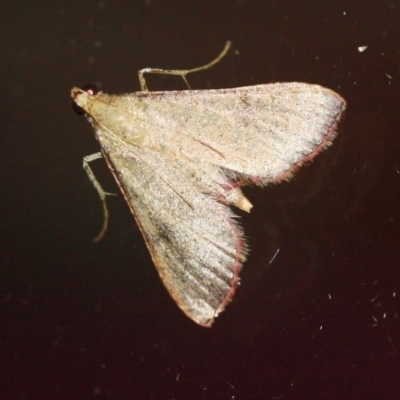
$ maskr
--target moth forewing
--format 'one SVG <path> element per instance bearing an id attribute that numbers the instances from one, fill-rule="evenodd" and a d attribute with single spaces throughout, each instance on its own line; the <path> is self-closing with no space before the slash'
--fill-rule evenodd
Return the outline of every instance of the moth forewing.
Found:
<path id="1" fill-rule="evenodd" d="M 188 164 L 183 169 L 181 160 L 168 157 L 161 153 L 148 151 L 137 146 L 129 152 L 109 150 L 105 152 L 105 156 L 142 232 L 155 264 L 166 287 L 180 308 L 193 320 L 203 326 L 209 326 L 232 296 L 238 280 L 238 273 L 241 268 L 245 250 L 241 230 L 231 214 L 229 208 L 219 203 L 212 197 L 204 193 L 204 187 L 196 178 L 196 164 Z M 113 148 L 108 135 L 98 131 L 97 135 L 103 148 Z"/>
<path id="2" fill-rule="evenodd" d="M 201 159 L 220 166 L 235 175 L 240 174 L 251 179 L 260 178 L 263 183 L 275 182 L 277 178 L 291 170 L 294 165 L 312 157 L 325 148 L 334 137 L 338 120 L 345 106 L 344 100 L 331 90 L 319 86 L 302 83 L 278 83 L 230 89 L 195 91 L 137 93 L 127 96 L 126 101 L 139 97 L 145 105 L 146 117 L 151 123 L 152 136 L 157 137 L 158 142 L 163 146 L 181 148 L 185 155 L 194 159 Z"/>
<path id="3" fill-rule="evenodd" d="M 345 101 L 336 93 L 320 86 L 303 83 L 276 83 L 271 84 L 220 90 L 196 90 L 161 92 L 140 92 L 118 95 L 88 93 L 73 87 L 71 94 L 77 105 L 83 109 L 93 126 L 103 154 L 141 230 L 155 265 L 167 289 L 180 308 L 193 320 L 202 326 L 210 326 L 232 297 L 239 280 L 239 273 L 246 255 L 246 247 L 242 230 L 230 208 L 232 205 L 249 212 L 252 206 L 239 187 L 248 184 L 266 185 L 289 178 L 304 162 L 309 161 L 329 145 L 335 136 L 337 124 L 345 107 Z M 105 205 L 105 195 L 95 178 L 91 177 Z"/>

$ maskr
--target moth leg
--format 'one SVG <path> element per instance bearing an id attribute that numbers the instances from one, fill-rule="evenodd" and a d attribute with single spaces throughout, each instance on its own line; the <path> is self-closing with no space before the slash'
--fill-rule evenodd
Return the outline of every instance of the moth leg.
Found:
<path id="1" fill-rule="evenodd" d="M 104 157 L 101 152 L 99 152 L 84 157 L 83 160 L 83 166 L 90 180 L 94 186 L 98 193 L 102 202 L 103 208 L 103 225 L 98 235 L 92 240 L 96 243 L 100 241 L 103 237 L 108 227 L 109 213 L 108 208 L 106 202 L 106 195 L 116 195 L 115 193 L 111 193 L 105 192 L 96 178 L 92 170 L 88 164 L 93 161 Z"/>
<path id="2" fill-rule="evenodd" d="M 181 76 L 184 81 L 190 90 L 191 89 L 186 77 L 187 74 L 200 71 L 205 70 L 210 68 L 219 62 L 227 53 L 231 46 L 231 42 L 227 41 L 223 50 L 219 55 L 219 56 L 209 63 L 204 65 L 200 67 L 187 70 L 168 70 L 153 68 L 146 68 L 142 69 L 138 72 L 139 80 L 141 88 L 141 91 L 147 92 L 148 90 L 146 82 L 144 76 L 145 73 L 162 74 L 173 75 Z"/>

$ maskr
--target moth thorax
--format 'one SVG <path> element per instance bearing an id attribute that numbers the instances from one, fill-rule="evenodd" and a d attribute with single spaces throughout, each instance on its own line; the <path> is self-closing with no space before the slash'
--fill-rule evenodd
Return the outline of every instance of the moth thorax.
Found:
<path id="1" fill-rule="evenodd" d="M 143 144 L 147 137 L 148 133 L 142 120 L 138 118 L 136 122 L 133 115 L 107 102 L 104 102 L 99 99 L 94 98 L 89 107 L 88 108 L 88 116 L 92 118 L 94 125 L 97 125 L 105 129 L 110 133 L 118 137 L 127 142 L 137 145 Z"/>

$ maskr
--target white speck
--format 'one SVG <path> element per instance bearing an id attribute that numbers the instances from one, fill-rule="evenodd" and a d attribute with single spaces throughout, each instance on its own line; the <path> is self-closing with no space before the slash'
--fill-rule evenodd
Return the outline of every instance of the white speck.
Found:
<path id="1" fill-rule="evenodd" d="M 359 46 L 358 49 L 359 52 L 363 52 L 369 47 L 367 46 Z"/>
<path id="2" fill-rule="evenodd" d="M 269 262 L 269 265 L 271 265 L 271 264 L 274 260 L 278 254 L 280 250 L 280 248 L 278 248 Z"/>

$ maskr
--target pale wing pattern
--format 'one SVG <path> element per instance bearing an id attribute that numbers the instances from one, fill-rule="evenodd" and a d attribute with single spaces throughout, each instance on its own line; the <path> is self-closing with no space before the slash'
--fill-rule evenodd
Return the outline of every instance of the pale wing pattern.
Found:
<path id="1" fill-rule="evenodd" d="M 243 177 L 252 182 L 264 184 L 288 177 L 294 169 L 323 150 L 334 137 L 336 125 L 345 106 L 344 100 L 334 92 L 316 85 L 297 83 L 279 83 L 275 84 L 220 90 L 167 92 L 143 92 L 112 96 L 104 94 L 89 96 L 78 89 L 73 89 L 72 96 L 89 116 L 106 159 L 137 220 L 163 282 L 176 302 L 187 315 L 201 325 L 209 326 L 233 295 L 245 253 L 242 231 L 235 221 L 229 207 L 222 202 L 238 204 L 235 199 L 228 200 L 227 194 L 233 186 L 230 181 L 241 180 L 237 185 L 244 185 Z"/>
<path id="2" fill-rule="evenodd" d="M 142 92 L 126 95 L 128 100 L 133 99 L 132 109 L 137 116 L 137 98 L 145 105 L 140 116 L 145 122 L 151 124 L 150 133 L 156 137 L 159 144 L 179 149 L 192 159 L 200 159 L 249 177 L 258 183 L 274 182 L 291 174 L 296 167 L 311 159 L 328 145 L 334 137 L 337 123 L 345 107 L 345 100 L 334 92 L 321 86 L 302 83 L 276 83 L 231 89 L 199 91 Z"/>
<path id="3" fill-rule="evenodd" d="M 144 237 L 158 271 L 166 287 L 179 306 L 188 316 L 201 325 L 210 326 L 215 318 L 232 297 L 239 278 L 238 274 L 245 257 L 245 247 L 242 233 L 229 208 L 217 202 L 205 187 L 201 182 L 202 178 L 198 172 L 198 166 L 186 162 L 151 150 L 133 146 L 122 148 L 111 144 L 119 138 L 97 132 L 103 149 L 119 149 L 104 152 L 115 177 L 129 204 Z"/>

